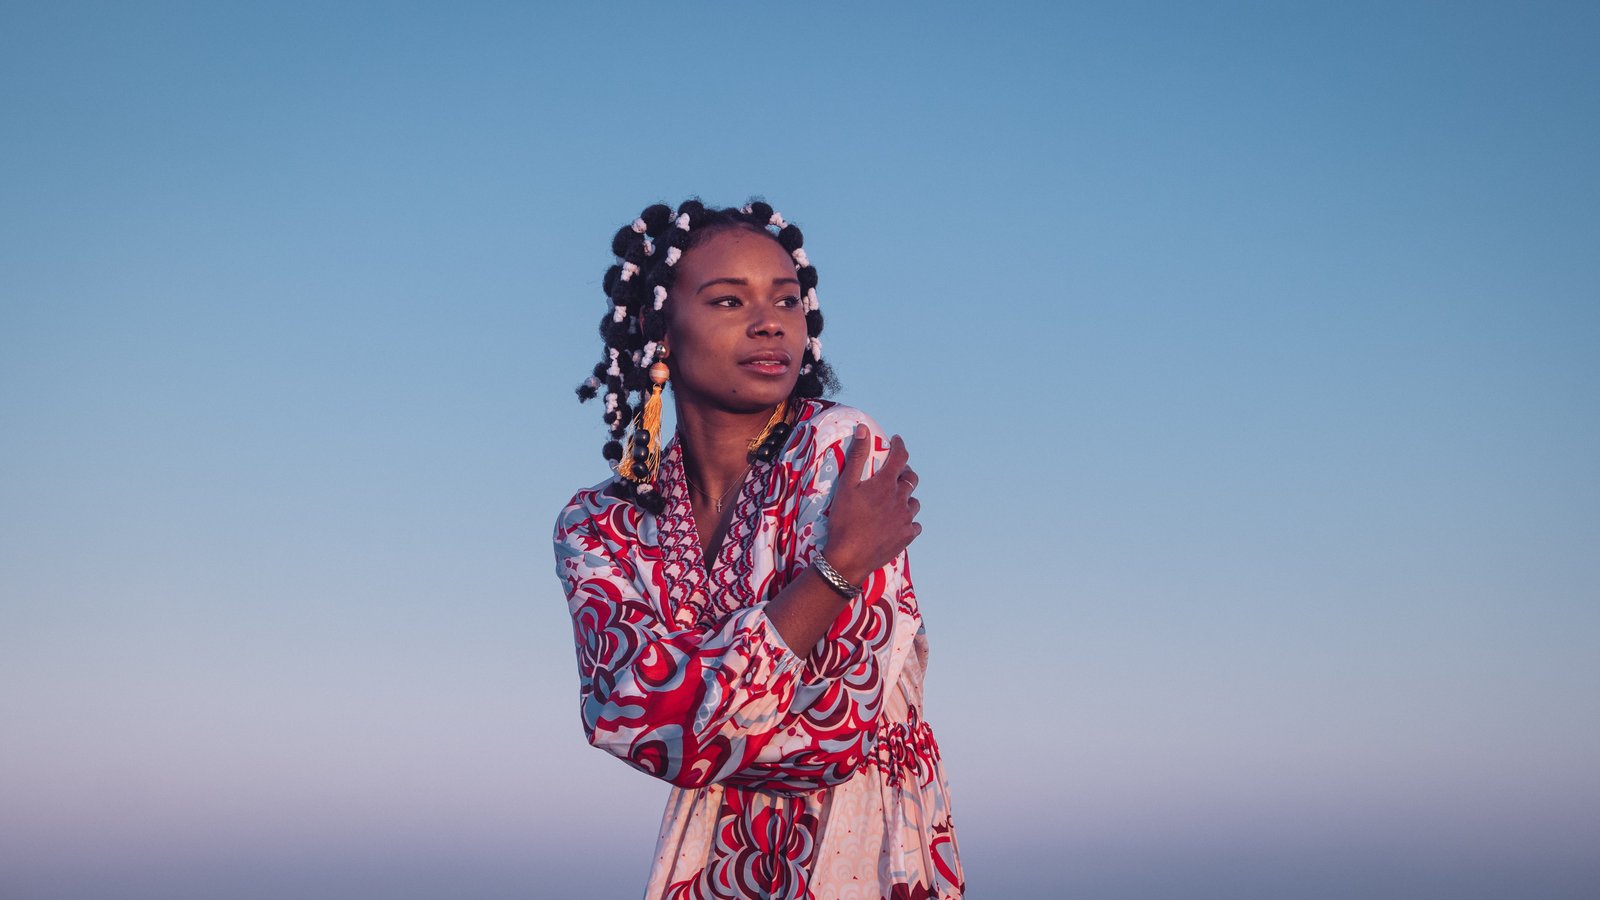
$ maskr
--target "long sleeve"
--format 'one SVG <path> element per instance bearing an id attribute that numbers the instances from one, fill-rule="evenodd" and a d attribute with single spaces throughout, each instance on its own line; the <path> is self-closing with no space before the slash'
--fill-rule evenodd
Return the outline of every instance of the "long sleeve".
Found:
<path id="1" fill-rule="evenodd" d="M 905 553 L 891 564 L 871 574 L 863 585 L 864 593 L 843 610 L 816 647 L 806 649 L 804 664 L 780 734 L 765 746 L 755 762 L 730 776 L 729 783 L 787 791 L 813 790 L 846 781 L 864 761 L 883 711 L 885 692 L 892 686 L 896 655 L 906 651 L 921 619 L 907 571 Z M 826 541 L 828 508 L 857 422 L 868 425 L 873 451 L 868 471 L 874 472 L 887 454 L 887 441 L 878 425 L 859 411 L 836 406 L 819 416 L 784 460 L 797 487 L 792 505 L 776 510 L 780 532 L 791 540 L 778 548 L 788 582 L 799 575 Z"/>
<path id="2" fill-rule="evenodd" d="M 784 646 L 760 604 L 737 610 L 712 625 L 670 629 L 655 604 L 643 595 L 634 581 L 631 562 L 612 555 L 612 549 L 631 529 L 616 528 L 617 507 L 602 511 L 593 492 L 575 497 L 558 520 L 555 536 L 557 570 L 565 588 L 575 633 L 580 678 L 581 718 L 589 741 L 643 771 L 682 787 L 697 787 L 722 780 L 752 763 L 785 714 L 799 680 L 800 660 Z"/>
<path id="3" fill-rule="evenodd" d="M 662 516 L 651 517 L 595 488 L 579 492 L 562 511 L 555 530 L 556 561 L 574 627 L 580 679 L 581 717 L 589 742 L 656 777 L 686 788 L 716 783 L 786 794 L 806 793 L 846 781 L 866 761 L 883 711 L 884 696 L 919 624 L 903 556 L 866 579 L 863 593 L 842 610 L 823 639 L 811 648 L 788 648 L 766 615 L 766 603 L 802 572 L 827 538 L 827 509 L 857 422 L 865 422 L 872 433 L 874 469 L 887 452 L 887 443 L 874 422 L 848 407 L 829 407 L 799 423 L 790 444 L 771 470 L 752 478 L 740 496 L 741 506 L 709 574 L 703 569 L 676 452 L 664 454 L 662 479 L 670 502 Z"/>

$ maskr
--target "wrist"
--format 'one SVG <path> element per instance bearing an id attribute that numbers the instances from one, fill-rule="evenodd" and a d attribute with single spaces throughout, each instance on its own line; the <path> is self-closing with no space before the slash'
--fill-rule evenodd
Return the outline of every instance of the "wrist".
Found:
<path id="1" fill-rule="evenodd" d="M 864 585 L 868 578 L 874 570 L 863 567 L 848 567 L 838 570 L 842 576 L 852 584 L 858 586 Z"/>
<path id="2" fill-rule="evenodd" d="M 854 601 L 863 591 L 858 581 L 845 575 L 835 567 L 822 551 L 818 550 L 812 554 L 811 567 L 823 582 L 846 601 Z"/>
<path id="3" fill-rule="evenodd" d="M 819 548 L 818 552 L 824 555 L 828 563 L 845 579 L 850 583 L 858 586 L 866 581 L 873 570 L 858 560 L 844 548 L 830 546 Z"/>

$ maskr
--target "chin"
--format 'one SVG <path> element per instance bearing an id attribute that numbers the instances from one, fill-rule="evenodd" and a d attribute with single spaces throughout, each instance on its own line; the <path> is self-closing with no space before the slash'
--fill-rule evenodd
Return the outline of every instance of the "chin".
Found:
<path id="1" fill-rule="evenodd" d="M 740 412 L 755 413 L 759 412 L 764 413 L 771 410 L 787 398 L 790 394 L 784 394 L 780 396 L 774 396 L 769 399 L 761 399 L 754 396 L 741 397 L 735 408 Z"/>
<path id="2" fill-rule="evenodd" d="M 727 406 L 731 409 L 742 412 L 759 412 L 768 411 L 792 395 L 794 387 L 792 383 L 781 387 L 773 386 L 766 390 L 754 390 L 738 394 L 727 398 Z"/>

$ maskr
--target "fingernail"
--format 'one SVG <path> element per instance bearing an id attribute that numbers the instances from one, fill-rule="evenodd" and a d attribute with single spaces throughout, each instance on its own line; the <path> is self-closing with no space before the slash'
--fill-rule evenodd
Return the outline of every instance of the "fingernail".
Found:
<path id="1" fill-rule="evenodd" d="M 869 429 L 863 423 L 858 423 L 855 427 L 854 436 L 857 438 L 866 438 L 869 434 Z"/>

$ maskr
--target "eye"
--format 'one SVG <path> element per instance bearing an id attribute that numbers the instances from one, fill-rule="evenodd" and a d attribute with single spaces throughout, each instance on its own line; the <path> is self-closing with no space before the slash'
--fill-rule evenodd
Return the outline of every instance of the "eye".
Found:
<path id="1" fill-rule="evenodd" d="M 735 308 L 743 304 L 739 297 L 729 295 L 710 300 L 710 305 L 726 308 Z"/>
<path id="2" fill-rule="evenodd" d="M 801 302 L 800 298 L 796 296 L 787 296 L 778 300 L 777 303 L 780 307 L 787 309 L 797 308 Z"/>

